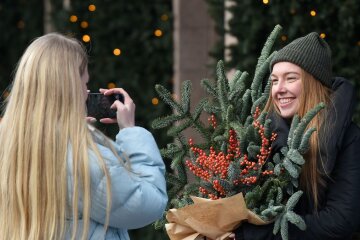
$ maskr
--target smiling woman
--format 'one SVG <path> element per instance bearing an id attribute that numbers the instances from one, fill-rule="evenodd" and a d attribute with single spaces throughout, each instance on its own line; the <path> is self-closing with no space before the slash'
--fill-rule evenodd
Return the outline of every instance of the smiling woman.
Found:
<path id="1" fill-rule="evenodd" d="M 302 71 L 300 67 L 296 65 L 289 62 L 279 62 L 274 65 L 273 70 L 271 76 L 272 85 L 272 89 L 271 94 L 275 105 L 280 114 L 284 118 L 291 118 L 297 113 L 299 109 L 300 97 L 302 90 L 302 80 L 301 82 L 302 75 Z"/>
<path id="2" fill-rule="evenodd" d="M 360 146 L 360 129 L 351 121 L 355 104 L 355 97 L 354 88 L 346 79 L 332 76 L 331 52 L 329 46 L 317 33 L 313 32 L 292 42 L 276 53 L 270 63 L 271 77 L 271 94 L 265 108 L 278 136 L 272 146 L 272 151 L 276 152 L 286 145 L 289 133 L 290 123 L 295 115 L 302 117 L 311 109 L 323 101 L 327 106 L 324 111 L 316 115 L 307 128 L 315 127 L 318 131 L 310 137 L 309 151 L 304 155 L 306 162 L 301 171 L 299 188 L 306 193 L 301 198 L 295 210 L 305 221 L 307 227 L 305 231 L 294 228 L 289 228 L 289 239 L 351 239 L 352 234 L 359 228 L 360 220 L 360 211 L 358 207 L 358 201 L 360 197 L 360 162 L 357 157 L 357 153 Z M 236 239 L 268 240 L 282 238 L 278 235 L 272 235 L 272 225 L 256 226 L 245 222 L 236 232 Z"/>

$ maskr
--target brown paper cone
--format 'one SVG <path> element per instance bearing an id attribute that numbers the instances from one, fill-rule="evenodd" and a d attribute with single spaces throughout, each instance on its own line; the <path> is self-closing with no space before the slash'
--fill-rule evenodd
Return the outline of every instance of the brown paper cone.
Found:
<path id="1" fill-rule="evenodd" d="M 230 235 L 233 230 L 241 224 L 241 222 L 246 220 L 253 224 L 259 225 L 268 224 L 255 214 L 250 211 L 246 206 L 242 193 L 240 193 L 231 197 L 215 200 L 203 199 L 205 198 L 192 197 L 194 204 L 178 209 L 170 209 L 166 216 L 169 224 L 166 224 L 166 230 L 171 240 L 181 240 L 179 239 L 193 240 L 201 235 L 216 240 L 226 239 L 228 235 Z"/>

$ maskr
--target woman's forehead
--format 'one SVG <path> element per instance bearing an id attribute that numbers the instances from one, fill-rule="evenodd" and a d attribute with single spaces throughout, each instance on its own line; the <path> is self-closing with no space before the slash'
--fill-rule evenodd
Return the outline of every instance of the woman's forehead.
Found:
<path id="1" fill-rule="evenodd" d="M 290 62 L 279 62 L 273 65 L 272 75 L 285 74 L 291 73 L 295 73 L 300 74 L 302 71 L 302 69 L 297 65 Z"/>

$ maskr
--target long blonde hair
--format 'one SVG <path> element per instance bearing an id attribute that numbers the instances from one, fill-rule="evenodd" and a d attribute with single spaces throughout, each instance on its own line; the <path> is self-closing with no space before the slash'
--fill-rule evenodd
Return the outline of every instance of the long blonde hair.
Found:
<path id="1" fill-rule="evenodd" d="M 81 77 L 85 70 L 88 62 L 86 53 L 81 43 L 76 40 L 56 33 L 42 36 L 31 43 L 23 55 L 18 65 L 10 94 L 7 100 L 6 109 L 0 125 L 0 234 L 2 239 L 63 239 L 67 230 L 66 219 L 73 219 L 72 236 L 74 240 L 78 230 L 79 211 L 81 211 L 84 224 L 82 239 L 86 239 L 89 226 L 91 201 L 90 196 L 90 181 L 88 152 L 91 148 L 99 158 L 98 164 L 103 170 L 107 180 L 107 210 L 106 215 L 108 220 L 111 202 L 110 179 L 104 162 L 101 157 L 86 123 L 85 99 Z M 67 157 L 70 153 L 72 158 L 72 176 L 73 182 L 68 182 L 68 176 Z M 81 197 L 83 204 L 83 209 L 78 209 L 78 202 Z M 69 200 L 68 185 L 72 186 L 73 191 Z"/>
<path id="2" fill-rule="evenodd" d="M 315 127 L 317 131 L 313 133 L 310 139 L 310 149 L 305 155 L 306 160 L 301 173 L 300 180 L 300 187 L 304 189 L 308 197 L 314 200 L 315 211 L 319 203 L 319 188 L 326 185 L 320 170 L 323 165 L 320 153 L 319 135 L 320 128 L 324 133 L 322 141 L 327 141 L 326 137 L 328 136 L 328 127 L 324 120 L 325 112 L 319 112 L 310 123 L 307 128 Z M 303 70 L 301 72 L 302 89 L 300 99 L 299 109 L 297 113 L 301 118 L 311 109 L 321 102 L 327 104 L 331 104 L 330 98 L 331 90 L 323 85 L 310 74 Z M 280 111 L 273 102 L 273 99 L 270 93 L 269 99 L 265 107 L 265 111 L 274 112 L 280 115 Z"/>

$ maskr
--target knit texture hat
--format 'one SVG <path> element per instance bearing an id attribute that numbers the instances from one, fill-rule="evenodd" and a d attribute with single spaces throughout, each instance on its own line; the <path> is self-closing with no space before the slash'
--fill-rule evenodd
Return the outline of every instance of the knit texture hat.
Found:
<path id="1" fill-rule="evenodd" d="M 331 88 L 332 84 L 332 73 L 331 52 L 330 48 L 326 42 L 315 32 L 313 32 L 305 36 L 297 39 L 296 39 L 278 51 L 272 59 L 270 63 L 270 70 L 272 71 L 274 64 L 280 62 L 290 62 L 297 65 L 313 76 L 327 87 Z"/>

